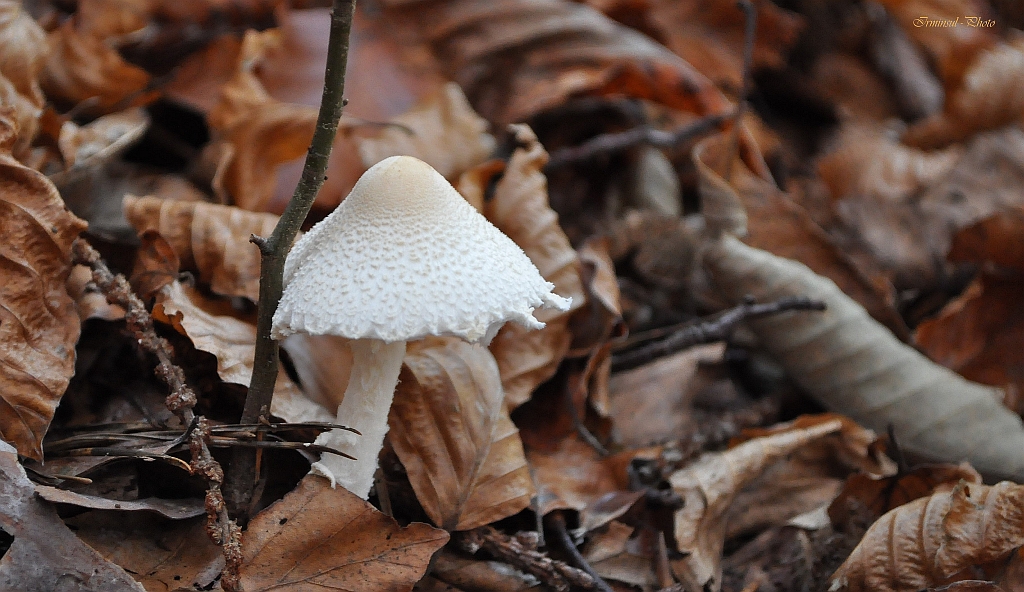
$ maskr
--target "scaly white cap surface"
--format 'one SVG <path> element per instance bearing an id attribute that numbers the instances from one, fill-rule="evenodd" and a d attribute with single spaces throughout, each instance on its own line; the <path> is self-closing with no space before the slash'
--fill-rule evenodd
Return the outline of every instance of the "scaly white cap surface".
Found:
<path id="1" fill-rule="evenodd" d="M 376 339 L 389 342 L 414 340 L 429 335 L 455 335 L 472 342 L 489 337 L 509 319 L 533 330 L 545 326 L 533 317 L 534 307 L 545 305 L 567 311 L 570 301 L 552 293 L 553 285 L 545 280 L 522 250 L 467 203 L 445 178 L 427 164 L 408 155 L 384 159 L 364 173 L 342 204 L 298 241 L 287 258 L 284 275 L 284 293 L 274 317 L 273 336 L 278 339 L 297 332 L 338 335 L 354 339 Z"/>

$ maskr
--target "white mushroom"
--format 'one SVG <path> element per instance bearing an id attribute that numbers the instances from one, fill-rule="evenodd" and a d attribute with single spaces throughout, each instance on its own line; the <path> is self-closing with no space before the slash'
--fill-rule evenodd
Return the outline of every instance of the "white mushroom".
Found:
<path id="1" fill-rule="evenodd" d="M 359 430 L 362 436 L 335 429 L 320 436 L 316 442 L 357 457 L 357 462 L 326 453 L 311 469 L 366 499 L 387 428 L 387 418 L 407 342 L 431 335 L 454 335 L 470 341 L 489 342 L 505 322 L 511 320 L 533 330 L 545 326 L 531 315 L 537 305 L 567 310 L 571 300 L 557 296 L 522 250 L 467 203 L 453 187 L 429 165 L 411 156 L 388 157 L 365 172 L 340 206 L 296 243 L 286 262 L 284 276 L 285 290 L 273 320 L 273 335 L 277 340 L 297 332 L 339 335 L 352 339 L 353 371 L 337 415 L 338 422 Z"/>

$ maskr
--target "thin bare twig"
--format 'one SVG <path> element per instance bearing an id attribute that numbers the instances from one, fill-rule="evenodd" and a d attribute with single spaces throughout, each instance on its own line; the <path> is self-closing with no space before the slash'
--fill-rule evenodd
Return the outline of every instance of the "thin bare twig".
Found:
<path id="1" fill-rule="evenodd" d="M 640 346 L 625 352 L 613 355 L 613 370 L 624 370 L 634 368 L 661 357 L 701 344 L 724 340 L 739 322 L 748 319 L 777 314 L 789 311 L 816 310 L 820 311 L 825 309 L 825 303 L 801 297 L 781 298 L 774 302 L 761 304 L 746 302 L 719 315 L 715 318 L 684 326 L 662 340 Z"/>
<path id="2" fill-rule="evenodd" d="M 169 343 L 155 333 L 152 318 L 142 302 L 132 291 L 126 279 L 120 274 L 114 275 L 96 250 L 81 237 L 72 244 L 72 262 L 90 266 L 94 281 L 110 303 L 121 306 L 126 312 L 125 320 L 141 348 L 155 356 L 159 360 L 154 372 L 171 390 L 165 403 L 186 428 L 187 438 L 192 460 L 189 466 L 190 472 L 204 478 L 210 484 L 206 494 L 207 533 L 214 542 L 222 547 L 225 559 L 225 567 L 220 584 L 227 592 L 241 592 L 242 588 L 239 573 L 242 561 L 240 542 L 240 527 L 230 519 L 221 489 L 225 473 L 210 452 L 211 427 L 204 417 L 195 415 L 193 408 L 198 400 L 196 394 L 186 383 L 183 370 L 172 362 L 173 351 Z"/>
<path id="3" fill-rule="evenodd" d="M 577 146 L 561 148 L 553 151 L 548 162 L 544 167 L 545 173 L 567 165 L 588 161 L 598 156 L 622 151 L 640 145 L 648 145 L 659 148 L 671 148 L 708 133 L 720 126 L 723 122 L 732 118 L 733 114 L 721 114 L 705 117 L 674 131 L 659 130 L 647 125 L 638 126 L 623 132 L 607 133 L 596 136 Z"/>
<path id="4" fill-rule="evenodd" d="M 538 578 L 542 583 L 559 592 L 569 592 L 571 586 L 575 586 L 588 590 L 596 590 L 596 584 L 593 578 L 585 572 L 560 561 L 552 559 L 532 546 L 525 544 L 521 537 L 512 537 L 504 534 L 489 526 L 484 526 L 473 530 L 453 534 L 457 543 L 464 551 L 473 554 L 482 549 L 499 561 L 506 563 Z"/>
<path id="5" fill-rule="evenodd" d="M 354 13 L 355 0 L 333 0 L 324 88 L 316 126 L 300 179 L 293 196 L 270 237 L 264 238 L 253 236 L 250 240 L 259 247 L 261 254 L 261 268 L 254 370 L 240 423 L 255 423 L 270 409 L 279 366 L 278 344 L 271 337 L 272 320 L 283 292 L 283 272 L 287 254 L 323 183 L 331 151 L 344 105 L 344 87 L 350 35 Z M 237 449 L 233 455 L 231 469 L 225 491 L 232 513 L 247 522 L 254 485 L 258 479 L 256 450 Z"/>
<path id="6" fill-rule="evenodd" d="M 594 585 L 593 589 L 602 592 L 614 592 L 611 588 L 597 573 L 593 568 L 580 553 L 568 532 L 564 517 L 560 511 L 555 511 L 548 515 L 547 520 L 565 550 L 569 555 L 577 568 L 581 569 L 591 577 L 594 581 Z"/>

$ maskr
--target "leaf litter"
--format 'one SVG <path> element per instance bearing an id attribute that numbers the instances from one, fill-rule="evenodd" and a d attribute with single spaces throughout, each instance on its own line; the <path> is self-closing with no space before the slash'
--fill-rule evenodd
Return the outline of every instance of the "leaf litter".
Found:
<path id="1" fill-rule="evenodd" d="M 851 3 L 842 7 L 758 0 L 754 38 L 746 40 L 744 11 L 732 1 L 386 0 L 358 7 L 349 58 L 349 101 L 323 189 L 304 230 L 337 206 L 362 172 L 385 157 L 406 153 L 429 162 L 529 257 L 572 310 L 537 312 L 544 330 L 505 326 L 486 347 L 443 337 L 409 343 L 374 490 L 366 502 L 305 473 L 319 452 L 311 443 L 333 421 L 349 380 L 351 354 L 346 339 L 300 335 L 286 339 L 276 393 L 264 424 L 236 425 L 254 369 L 260 260 L 250 235 L 269 236 L 293 188 L 314 127 L 326 53 L 327 12 L 315 4 L 82 2 L 0 2 L 1 248 L 0 257 L 0 462 L 0 580 L 10 589 L 151 590 L 221 589 L 486 590 L 1014 590 L 1023 582 L 1018 491 L 1024 472 L 1021 199 L 1021 35 L 1002 2 L 977 0 Z M 213 448 L 257 447 L 260 479 L 240 545 L 220 547 L 227 532 L 197 516 L 220 511 L 185 459 L 197 430 Z M 86 268 L 72 266 L 72 241 L 83 235 L 146 301 L 141 313 L 96 284 Z M 153 338 L 173 349 L 173 366 L 157 366 L 197 394 L 193 427 L 172 418 L 148 353 Z M 156 320 L 152 338 L 133 335 L 141 314 Z M 747 82 L 754 88 L 741 124 L 733 120 Z M 955 26 L 916 26 L 961 17 Z"/>

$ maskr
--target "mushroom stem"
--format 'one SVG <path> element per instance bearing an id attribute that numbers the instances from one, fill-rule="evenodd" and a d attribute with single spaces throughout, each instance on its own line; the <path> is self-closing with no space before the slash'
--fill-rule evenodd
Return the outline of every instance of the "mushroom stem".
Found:
<path id="1" fill-rule="evenodd" d="M 337 411 L 337 422 L 360 431 L 361 436 L 342 430 L 332 430 L 321 434 L 315 442 L 356 457 L 355 461 L 330 453 L 324 453 L 320 461 L 313 464 L 311 471 L 330 479 L 333 486 L 340 485 L 363 499 L 367 498 L 377 466 L 377 458 L 383 444 L 383 439 L 388 430 L 388 416 L 406 347 L 406 341 L 386 342 L 374 339 L 358 339 L 349 343 L 353 356 L 352 372 L 344 398 Z"/>

